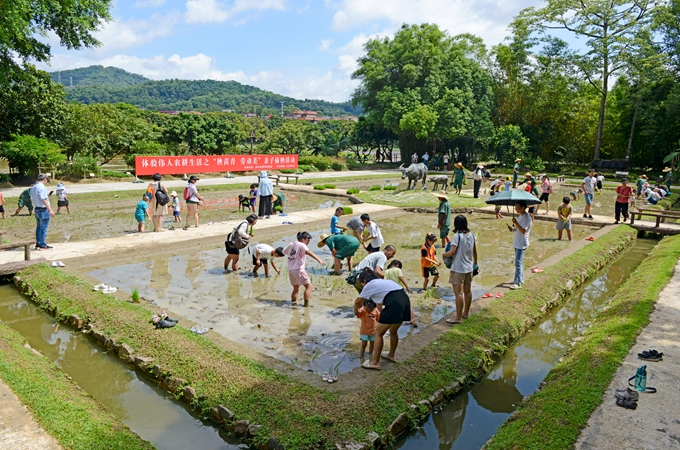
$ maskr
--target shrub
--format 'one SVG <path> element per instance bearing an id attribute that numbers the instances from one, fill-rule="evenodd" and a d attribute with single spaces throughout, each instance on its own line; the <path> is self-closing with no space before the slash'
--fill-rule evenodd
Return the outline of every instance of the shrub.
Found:
<path id="1" fill-rule="evenodd" d="M 11 183 L 12 180 L 10 174 L 0 174 L 0 183 Z"/>
<path id="2" fill-rule="evenodd" d="M 320 171 L 324 171 L 329 168 L 333 164 L 333 160 L 331 158 L 323 156 L 301 156 L 298 160 L 299 165 L 310 165 L 316 167 Z"/>
<path id="3" fill-rule="evenodd" d="M 325 188 L 330 189 L 335 189 L 336 187 L 336 185 L 332 184 L 324 184 Z"/>
<path id="4" fill-rule="evenodd" d="M 357 160 L 353 159 L 348 159 L 347 162 L 347 166 L 349 170 L 356 170 L 360 169 L 365 165 L 363 164 L 358 162 Z"/>
<path id="5" fill-rule="evenodd" d="M 294 169 L 280 169 L 279 172 L 283 174 L 295 174 L 296 172 L 296 170 Z"/>
<path id="6" fill-rule="evenodd" d="M 346 214 L 353 214 L 353 209 L 350 207 L 343 207 L 343 213 Z"/>
<path id="7" fill-rule="evenodd" d="M 360 192 L 360 189 L 358 188 L 349 188 L 346 193 L 349 195 L 356 194 Z"/>
<path id="8" fill-rule="evenodd" d="M 369 187 L 369 191 L 376 191 L 381 190 L 381 186 L 377 185 L 376 185 Z"/>
<path id="9" fill-rule="evenodd" d="M 70 164 L 62 165 L 61 171 L 67 175 L 76 178 L 88 177 L 91 172 L 98 176 L 101 172 L 101 167 L 99 166 L 97 158 L 89 155 L 76 154 L 74 155 Z"/>
<path id="10" fill-rule="evenodd" d="M 298 166 L 298 170 L 300 170 L 304 172 L 317 172 L 320 170 L 315 167 L 316 166 L 304 164 L 299 164 Z"/>
<path id="11" fill-rule="evenodd" d="M 139 303 L 140 301 L 140 297 L 138 289 L 134 288 L 136 289 L 133 289 L 131 294 L 131 298 L 134 303 Z"/>
<path id="12" fill-rule="evenodd" d="M 325 190 L 326 188 L 326 186 L 322 185 L 315 185 L 313 186 L 314 190 Z"/>
<path id="13" fill-rule="evenodd" d="M 383 187 L 383 190 L 390 191 L 397 190 L 397 186 L 387 185 Z"/>
<path id="14" fill-rule="evenodd" d="M 346 165 L 341 162 L 335 161 L 333 161 L 331 167 L 334 171 L 341 171 L 346 169 Z"/>
<path id="15" fill-rule="evenodd" d="M 102 170 L 101 172 L 101 176 L 107 178 L 127 178 L 132 176 L 123 172 L 117 171 Z"/>

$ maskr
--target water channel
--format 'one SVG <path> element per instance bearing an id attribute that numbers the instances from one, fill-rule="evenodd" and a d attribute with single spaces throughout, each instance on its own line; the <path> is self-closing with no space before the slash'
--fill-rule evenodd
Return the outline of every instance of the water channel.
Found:
<path id="1" fill-rule="evenodd" d="M 591 322 L 614 295 L 619 287 L 647 256 L 657 241 L 641 239 L 635 242 L 631 249 L 601 271 L 596 277 L 579 288 L 561 306 L 550 312 L 540 324 L 533 328 L 517 343 L 511 347 L 486 378 L 460 393 L 450 402 L 434 411 L 418 428 L 400 439 L 396 448 L 407 450 L 479 449 L 494 435 L 496 430 L 521 402 L 523 397 L 536 391 L 539 385 L 550 370 L 566 352 L 574 339 L 584 332 Z"/>
<path id="2" fill-rule="evenodd" d="M 170 394 L 107 351 L 88 340 L 86 336 L 65 325 L 57 323 L 54 318 L 39 309 L 16 290 L 12 284 L 0 285 L 0 318 L 4 323 L 20 333 L 30 345 L 52 361 L 85 391 L 90 394 L 111 413 L 141 437 L 151 442 L 159 449 L 180 449 L 195 448 L 198 443 L 201 450 L 231 450 L 249 448 L 244 444 L 239 444 L 237 440 L 203 421 Z"/>

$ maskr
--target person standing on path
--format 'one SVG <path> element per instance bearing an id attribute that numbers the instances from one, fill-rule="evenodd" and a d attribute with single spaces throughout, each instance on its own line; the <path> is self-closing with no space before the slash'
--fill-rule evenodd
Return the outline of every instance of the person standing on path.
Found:
<path id="1" fill-rule="evenodd" d="M 380 362 L 382 358 L 396 363 L 395 353 L 399 343 L 398 328 L 406 321 L 411 321 L 411 304 L 408 296 L 400 285 L 390 280 L 386 280 L 369 268 L 365 268 L 358 277 L 358 282 L 362 287 L 361 291 L 354 303 L 354 313 L 358 316 L 359 308 L 363 305 L 365 300 L 372 300 L 377 306 L 380 313 L 380 318 L 376 327 L 374 338 L 374 351 L 372 359 L 364 362 L 361 366 L 366 369 L 381 370 Z M 386 354 L 382 354 L 384 342 L 383 337 L 388 330 L 390 334 L 390 348 Z"/>
<path id="2" fill-rule="evenodd" d="M 411 163 L 413 164 L 417 164 L 418 159 L 418 155 L 417 152 L 414 151 L 414 152 L 411 157 Z"/>
<path id="3" fill-rule="evenodd" d="M 548 176 L 545 174 L 541 176 L 541 189 L 542 193 L 539 199 L 540 200 L 545 203 L 546 209 L 544 214 L 548 214 L 550 209 L 549 200 L 549 195 L 553 192 L 553 188 Z"/>
<path id="4" fill-rule="evenodd" d="M 58 206 L 56 214 L 60 214 L 60 211 L 62 207 L 66 208 L 68 214 L 70 214 L 69 200 L 67 196 L 68 192 L 63 183 L 60 182 L 56 187 L 57 201 Z"/>
<path id="5" fill-rule="evenodd" d="M 623 222 L 628 222 L 628 208 L 630 199 L 633 194 L 633 190 L 628 184 L 628 180 L 625 178 L 623 178 L 620 185 L 616 189 L 617 196 L 615 206 L 615 220 L 614 224 L 619 224 L 620 216 L 623 215 Z"/>
<path id="6" fill-rule="evenodd" d="M 381 246 L 385 243 L 379 227 L 375 222 L 371 220 L 368 214 L 365 213 L 360 216 L 363 224 L 365 233 L 360 241 L 364 246 L 365 249 L 370 253 L 379 252 Z M 365 242 L 370 241 L 369 245 L 365 247 Z"/>
<path id="7" fill-rule="evenodd" d="M 195 227 L 199 228 L 199 220 L 198 207 L 201 201 L 205 203 L 204 198 L 198 194 L 196 183 L 199 179 L 197 176 L 192 175 L 189 179 L 187 187 L 185 189 L 184 197 L 189 199 L 186 200 L 187 210 L 187 214 L 185 222 L 184 230 L 188 229 L 190 225 L 190 218 L 194 217 Z"/>
<path id="8" fill-rule="evenodd" d="M 150 186 L 152 190 L 151 199 L 151 205 L 153 229 L 154 232 L 161 232 L 166 230 L 162 228 L 163 217 L 168 214 L 168 204 L 163 205 L 157 204 L 157 199 L 156 192 L 163 191 L 167 196 L 167 189 L 162 185 L 161 181 L 162 177 L 159 173 L 156 173 L 152 176 L 153 182 Z"/>
<path id="9" fill-rule="evenodd" d="M 443 157 L 443 169 L 445 172 L 448 171 L 449 159 L 448 153 L 445 153 Z"/>
<path id="10" fill-rule="evenodd" d="M 673 176 L 672 169 L 668 167 L 665 167 L 663 171 L 665 174 L 666 172 L 665 184 L 668 189 L 668 192 L 670 192 L 670 188 L 673 180 Z"/>
<path id="11" fill-rule="evenodd" d="M 438 212 L 438 227 L 440 231 L 440 236 L 442 243 L 442 248 L 445 248 L 450 240 L 449 235 L 451 223 L 451 209 L 445 191 L 441 190 L 435 195 L 440 201 Z"/>
<path id="12" fill-rule="evenodd" d="M 31 200 L 30 192 L 30 188 L 27 188 L 21 193 L 18 199 L 18 206 L 13 216 L 17 216 L 21 210 L 25 207 L 27 207 L 29 217 L 33 212 L 33 204 Z"/>
<path id="13" fill-rule="evenodd" d="M 515 249 L 515 269 L 514 282 L 510 289 L 520 289 L 524 281 L 523 259 L 526 250 L 529 246 L 529 237 L 533 221 L 527 210 L 527 202 L 520 201 L 515 204 L 514 208 L 518 215 L 512 218 L 513 226 L 508 226 L 509 231 L 514 233 L 513 241 L 513 245 Z"/>
<path id="14" fill-rule="evenodd" d="M 512 186 L 514 189 L 517 185 L 518 178 L 520 169 L 520 165 L 519 164 L 522 160 L 519 158 L 517 158 L 514 165 L 513 170 L 513 181 Z"/>
<path id="15" fill-rule="evenodd" d="M 452 177 L 452 181 L 451 183 L 455 190 L 456 190 L 456 194 L 460 195 L 462 189 L 465 173 L 462 163 L 458 162 L 455 166 Z"/>
<path id="16" fill-rule="evenodd" d="M 260 180 L 258 188 L 259 204 L 259 217 L 264 217 L 265 219 L 269 219 L 273 213 L 272 199 L 273 193 L 273 185 L 271 180 L 269 179 L 266 171 L 260 171 Z"/>
<path id="17" fill-rule="evenodd" d="M 31 202 L 35 205 L 36 229 L 36 250 L 44 250 L 53 248 L 45 243 L 50 220 L 55 215 L 50 205 L 48 193 L 45 185 L 49 180 L 46 174 L 39 174 L 36 182 L 30 189 Z"/>
<path id="18" fill-rule="evenodd" d="M 446 322 L 450 324 L 460 324 L 463 320 L 468 318 L 472 299 L 471 283 L 475 266 L 477 263 L 477 253 L 475 236 L 470 232 L 466 217 L 462 215 L 457 215 L 454 221 L 454 235 L 451 247 L 448 252 L 444 253 L 442 257 L 454 257 L 450 269 L 449 282 L 452 286 L 456 301 L 456 316 L 452 319 L 447 319 Z"/>
<path id="19" fill-rule="evenodd" d="M 473 174 L 474 179 L 473 196 L 475 198 L 479 198 L 479 193 L 485 173 L 483 164 L 478 164 Z"/>
<path id="20" fill-rule="evenodd" d="M 343 234 L 330 235 L 323 233 L 317 246 L 321 248 L 325 245 L 330 249 L 334 258 L 334 273 L 339 276 L 342 266 L 342 262 L 346 257 L 348 266 L 348 270 L 352 271 L 352 257 L 354 256 L 360 245 L 358 240 L 353 236 L 341 235 Z"/>
<path id="21" fill-rule="evenodd" d="M 584 194 L 585 203 L 586 203 L 583 216 L 584 218 L 593 219 L 591 212 L 591 205 L 593 201 L 595 189 L 597 185 L 597 179 L 595 176 L 595 171 L 591 168 L 589 171 L 589 175 L 585 177 L 581 185 L 581 189 L 583 190 Z"/>
<path id="22" fill-rule="evenodd" d="M 429 170 L 429 161 L 430 157 L 428 152 L 426 151 L 423 156 L 422 159 L 423 159 L 423 163 Z"/>

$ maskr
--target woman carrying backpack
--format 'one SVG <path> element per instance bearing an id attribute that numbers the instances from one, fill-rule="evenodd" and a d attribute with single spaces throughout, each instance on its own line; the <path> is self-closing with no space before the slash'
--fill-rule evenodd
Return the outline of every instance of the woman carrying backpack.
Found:
<path id="1" fill-rule="evenodd" d="M 225 242 L 225 247 L 228 254 L 224 261 L 224 271 L 229 272 L 228 266 L 231 262 L 231 271 L 238 271 L 238 264 L 240 249 L 244 248 L 248 245 L 251 234 L 252 227 L 257 223 L 258 217 L 254 214 L 250 214 L 245 220 L 238 224 L 228 236 Z"/>
<path id="2" fill-rule="evenodd" d="M 161 176 L 159 173 L 155 173 L 152 177 L 153 181 L 149 186 L 147 192 L 151 193 L 151 213 L 154 232 L 161 232 L 166 230 L 162 228 L 163 217 L 164 215 L 168 214 L 168 204 L 170 201 L 167 190 L 161 183 Z"/>
<path id="3" fill-rule="evenodd" d="M 456 300 L 456 311 L 455 318 L 445 320 L 450 324 L 460 324 L 463 319 L 467 319 L 469 314 L 472 298 L 471 286 L 473 274 L 477 263 L 477 253 L 475 236 L 470 232 L 466 217 L 462 215 L 457 215 L 454 220 L 454 235 L 451 241 L 451 248 L 443 254 L 444 258 L 453 258 L 450 268 L 450 274 L 449 281 L 452 285 Z"/>

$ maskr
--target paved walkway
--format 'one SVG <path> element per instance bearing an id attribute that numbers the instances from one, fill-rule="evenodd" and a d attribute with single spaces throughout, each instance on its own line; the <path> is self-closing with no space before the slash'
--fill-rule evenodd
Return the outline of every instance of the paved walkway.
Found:
<path id="1" fill-rule="evenodd" d="M 34 419 L 30 411 L 23 405 L 19 399 L 4 382 L 0 379 L 0 448 L 4 449 L 23 450 L 61 450 L 62 448 L 54 437 L 46 433 Z"/>
<path id="2" fill-rule="evenodd" d="M 624 361 L 606 392 L 604 401 L 591 416 L 575 447 L 584 450 L 596 449 L 600 450 L 645 449 L 680 449 L 680 387 L 677 382 L 680 372 L 680 330 L 677 325 L 680 321 L 680 260 L 675 268 L 674 276 L 661 293 L 657 302 L 655 310 L 650 317 L 651 322 L 638 337 L 636 344 Z M 648 376 L 648 385 L 657 388 L 658 394 L 641 394 L 637 410 L 629 410 L 615 405 L 614 393 L 616 388 L 627 386 L 627 381 L 642 364 L 647 364 Z M 662 362 L 645 362 L 636 357 L 640 351 L 654 349 L 665 354 Z"/>
<path id="3" fill-rule="evenodd" d="M 134 183 L 127 181 L 122 182 L 112 182 L 98 183 L 76 184 L 66 183 L 69 194 L 101 192 L 108 192 L 128 190 L 138 190 L 142 191 L 147 188 L 148 182 L 140 183 Z M 324 179 L 342 177 L 361 177 L 377 175 L 384 175 L 388 177 L 400 179 L 401 175 L 399 170 L 373 170 L 369 171 L 315 172 L 306 173 L 300 176 L 299 184 L 312 180 Z M 256 176 L 236 176 L 233 178 L 227 178 L 223 177 L 213 178 L 201 178 L 198 186 L 217 185 L 224 185 L 244 183 L 252 183 L 256 181 Z M 27 187 L 18 187 L 16 188 L 5 189 L 1 191 L 5 197 L 18 197 Z M 167 188 L 182 188 L 186 186 L 187 182 L 183 180 L 162 181 Z M 48 188 L 53 188 L 57 184 L 49 183 Z"/>

